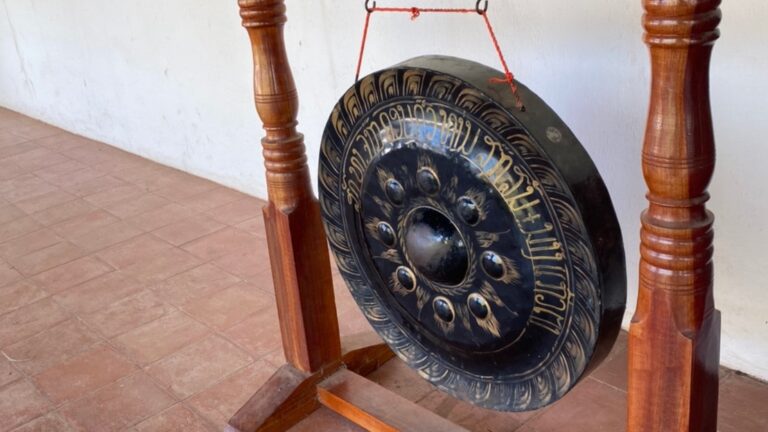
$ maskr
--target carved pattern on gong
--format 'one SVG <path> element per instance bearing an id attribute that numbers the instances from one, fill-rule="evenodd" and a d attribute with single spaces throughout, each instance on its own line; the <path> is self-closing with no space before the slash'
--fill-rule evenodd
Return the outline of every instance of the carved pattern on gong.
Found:
<path id="1" fill-rule="evenodd" d="M 541 407 L 559 398 L 575 384 L 590 360 L 600 324 L 600 298 L 592 245 L 567 185 L 529 133 L 500 104 L 460 79 L 430 70 L 402 67 L 368 75 L 345 93 L 331 115 L 322 142 L 319 178 L 320 198 L 327 235 L 340 270 L 367 319 L 398 356 L 436 386 L 460 398 L 488 408 L 519 411 Z M 461 259 L 449 268 L 468 267 L 457 276 L 426 277 L 414 257 L 408 255 L 408 227 L 421 218 L 434 218 L 461 243 Z M 545 335 L 546 343 L 537 360 L 516 370 L 500 368 L 501 373 L 469 368 L 438 353 L 442 344 L 462 346 L 468 335 L 479 341 L 476 350 L 482 352 L 486 340 L 490 351 L 512 350 L 521 339 L 533 344 L 534 335 Z M 531 302 L 527 311 L 516 310 L 509 300 L 512 290 L 525 290 Z M 493 202 L 508 216 L 507 226 L 489 211 Z M 426 336 L 418 339 L 405 329 L 423 324 Z M 518 331 L 501 328 L 516 319 L 520 322 Z"/>

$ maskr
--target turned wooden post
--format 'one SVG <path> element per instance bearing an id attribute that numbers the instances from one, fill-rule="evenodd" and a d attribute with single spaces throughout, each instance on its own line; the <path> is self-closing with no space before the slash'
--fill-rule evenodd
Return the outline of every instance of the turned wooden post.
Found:
<path id="1" fill-rule="evenodd" d="M 338 363 L 342 357 L 327 246 L 320 217 L 319 205 L 312 191 L 302 135 L 296 132 L 298 105 L 298 97 L 286 54 L 283 36 L 283 28 L 286 18 L 284 0 L 239 0 L 241 16 L 249 35 L 253 50 L 255 95 L 256 107 L 266 132 L 262 142 L 269 199 L 269 203 L 264 211 L 273 276 L 285 356 L 290 364 L 301 371 L 313 372 L 329 364 Z"/>
<path id="2" fill-rule="evenodd" d="M 644 0 L 646 41 L 650 48 L 652 67 L 652 86 L 649 114 L 643 152 L 643 170 L 648 189 L 649 207 L 642 215 L 640 277 L 638 304 L 630 327 L 629 348 L 628 429 L 632 432 L 649 431 L 677 432 L 686 431 L 716 431 L 718 387 L 720 316 L 714 306 L 712 282 L 713 216 L 704 206 L 709 197 L 706 191 L 714 170 L 715 152 L 709 97 L 709 66 L 713 45 L 719 34 L 717 28 L 720 21 L 719 0 Z"/>

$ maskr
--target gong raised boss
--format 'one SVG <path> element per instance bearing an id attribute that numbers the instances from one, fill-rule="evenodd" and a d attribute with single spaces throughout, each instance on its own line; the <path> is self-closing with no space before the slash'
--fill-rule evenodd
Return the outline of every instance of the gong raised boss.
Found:
<path id="1" fill-rule="evenodd" d="M 323 137 L 320 168 L 320 197 L 327 234 L 341 271 L 354 297 L 373 327 L 401 358 L 432 383 L 455 396 L 488 408 L 507 410 L 534 409 L 558 399 L 574 385 L 590 363 L 598 361 L 602 345 L 610 346 L 618 330 L 625 297 L 624 265 L 621 238 L 609 198 L 592 162 L 562 121 L 535 94 L 520 86 L 528 111 L 519 112 L 511 95 L 487 83 L 496 72 L 474 63 L 442 57 L 424 57 L 363 78 L 344 95 L 332 114 Z"/>

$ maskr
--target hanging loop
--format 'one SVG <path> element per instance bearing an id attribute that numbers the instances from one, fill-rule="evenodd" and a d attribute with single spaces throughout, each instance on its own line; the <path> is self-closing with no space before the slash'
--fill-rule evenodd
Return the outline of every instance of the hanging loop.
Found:
<path id="1" fill-rule="evenodd" d="M 484 3 L 482 10 L 480 6 L 482 1 L 484 0 L 477 0 L 476 5 L 476 11 L 478 14 L 483 15 L 487 12 L 489 4 L 489 0 L 485 0 Z"/>
<path id="2" fill-rule="evenodd" d="M 370 0 L 366 0 L 365 3 L 365 10 L 369 13 L 375 12 L 374 11 L 377 6 L 377 5 L 375 0 L 372 2 L 372 6 L 369 6 Z"/>

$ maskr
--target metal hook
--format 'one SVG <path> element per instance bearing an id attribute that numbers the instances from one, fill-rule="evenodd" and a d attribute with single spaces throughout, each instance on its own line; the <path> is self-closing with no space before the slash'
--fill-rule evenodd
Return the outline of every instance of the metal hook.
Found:
<path id="1" fill-rule="evenodd" d="M 370 0 L 366 0 L 365 3 L 365 8 L 368 13 L 372 13 L 377 6 L 377 5 L 375 0 L 373 2 L 373 6 L 371 7 L 369 6 Z M 487 9 L 487 6 L 486 7 Z"/>
<path id="2" fill-rule="evenodd" d="M 477 0 L 476 5 L 476 12 L 481 15 L 485 14 L 487 12 L 488 8 L 489 1 L 485 0 L 484 5 L 482 9 L 481 10 L 480 5 L 483 0 Z"/>

